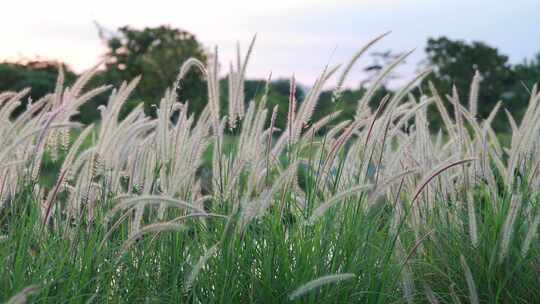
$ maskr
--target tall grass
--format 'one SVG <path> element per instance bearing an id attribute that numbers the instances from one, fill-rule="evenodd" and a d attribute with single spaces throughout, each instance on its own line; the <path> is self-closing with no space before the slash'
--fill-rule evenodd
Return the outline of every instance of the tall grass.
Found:
<path id="1" fill-rule="evenodd" d="M 243 100 L 243 78 L 253 47 L 253 40 L 243 61 L 239 58 L 229 74 L 229 113 L 220 113 L 218 54 L 211 54 L 208 64 L 190 59 L 180 69 L 179 78 L 160 100 L 156 118 L 147 117 L 139 106 L 121 120 L 118 113 L 139 81 L 135 79 L 112 90 L 107 106 L 100 107 L 101 122 L 85 127 L 71 120 L 82 104 L 111 89 L 107 86 L 84 91 L 97 66 L 86 73 L 71 87 L 64 87 L 62 71 L 55 92 L 29 105 L 22 114 L 14 118 L 12 113 L 29 91 L 0 93 L 0 260 L 0 300 L 19 303 L 29 299 L 38 302 L 146 302 L 243 303 L 247 302 L 402 303 L 532 302 L 539 297 L 540 248 L 536 234 L 539 226 L 540 94 L 535 86 L 523 119 L 519 123 L 507 112 L 512 137 L 510 146 L 501 145 L 491 125 L 501 107 L 500 103 L 486 119 L 477 118 L 479 74 L 473 77 L 467 108 L 462 105 L 457 90 L 444 97 L 431 85 L 429 94 L 416 99 L 411 92 L 430 71 L 422 72 L 394 94 L 384 97 L 375 111 L 369 107 L 375 91 L 406 54 L 381 72 L 358 104 L 354 120 L 334 122 L 335 114 L 312 122 L 321 90 L 333 79 L 340 67 L 326 67 L 302 102 L 296 101 L 292 82 L 286 131 L 274 128 L 276 109 L 267 109 L 266 96 L 250 101 Z M 200 69 L 208 85 L 208 105 L 197 120 L 188 114 L 189 104 L 178 100 L 175 87 L 190 68 Z M 340 102 L 340 90 L 357 59 L 385 35 L 368 42 L 339 75 L 333 101 Z M 39 180 L 44 159 L 58 162 L 55 182 L 51 186 Z M 436 106 L 445 124 L 434 136 L 428 124 L 427 107 Z M 232 147 L 227 139 L 231 133 L 238 134 Z"/>

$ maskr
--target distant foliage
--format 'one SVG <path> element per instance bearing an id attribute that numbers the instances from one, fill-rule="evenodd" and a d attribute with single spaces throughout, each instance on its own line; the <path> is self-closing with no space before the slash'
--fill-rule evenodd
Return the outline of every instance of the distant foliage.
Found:
<path id="1" fill-rule="evenodd" d="M 502 107 L 511 111 L 520 117 L 526 108 L 526 101 L 534 83 L 540 81 L 540 65 L 538 65 L 538 59 L 515 65 L 510 64 L 508 56 L 501 54 L 499 50 L 482 42 L 474 41 L 469 43 L 461 40 L 452 40 L 446 37 L 429 38 L 425 49 L 427 56 L 425 64 L 434 68 L 433 74 L 428 79 L 434 83 L 437 88 L 444 92 L 451 92 L 454 86 L 464 102 L 470 98 L 469 86 L 475 73 L 479 72 L 482 89 L 479 93 L 478 100 L 478 117 L 486 118 L 497 102 L 502 101 Z M 494 120 L 494 126 L 497 131 L 502 131 L 506 128 L 501 119 Z M 436 121 L 434 117 L 430 120 L 437 124 L 441 121 Z"/>

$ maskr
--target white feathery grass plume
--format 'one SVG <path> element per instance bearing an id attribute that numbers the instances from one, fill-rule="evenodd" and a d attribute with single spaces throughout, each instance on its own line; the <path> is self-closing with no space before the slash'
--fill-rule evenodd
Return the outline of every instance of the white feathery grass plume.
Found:
<path id="1" fill-rule="evenodd" d="M 502 177 L 503 181 L 506 186 L 509 186 L 510 181 L 507 176 L 507 168 L 504 163 L 503 160 L 503 156 L 500 154 L 496 153 L 493 149 L 489 149 L 488 151 L 491 157 L 491 159 L 499 172 L 500 176 Z"/>
<path id="2" fill-rule="evenodd" d="M 509 157 L 507 164 L 506 179 L 510 186 L 514 181 L 513 177 L 521 158 L 528 152 L 533 152 L 529 150 L 536 141 L 540 129 L 540 125 L 538 122 L 540 118 L 540 110 L 537 109 L 538 100 L 540 100 L 539 94 L 535 96 L 531 95 L 531 100 L 519 127 L 517 126 L 511 114 L 507 113 L 508 118 L 513 130 L 511 148 L 508 153 Z"/>
<path id="3" fill-rule="evenodd" d="M 138 141 L 140 141 L 144 136 L 144 134 L 157 128 L 155 120 L 149 121 L 145 119 L 142 119 L 130 125 L 130 127 L 122 133 L 118 132 L 111 138 L 110 142 L 123 143 L 123 145 L 117 149 L 118 155 L 120 159 L 127 159 L 130 153 L 133 153 Z"/>
<path id="4" fill-rule="evenodd" d="M 268 132 L 269 130 L 267 137 L 268 135 L 267 149 L 266 153 L 267 157 L 270 157 L 271 148 L 272 146 L 272 142 L 274 131 L 276 131 L 275 125 L 277 117 L 278 109 L 278 105 L 275 105 L 272 111 L 270 122 L 270 127 L 269 125 Z"/>
<path id="5" fill-rule="evenodd" d="M 17 92 L 9 92 L 4 95 L 6 99 L 4 103 L 7 105 L 18 102 L 19 101 L 28 94 L 30 93 L 31 89 L 32 88 L 27 87 Z"/>
<path id="6" fill-rule="evenodd" d="M 75 128 L 81 125 L 77 123 L 52 124 L 52 119 L 48 124 L 43 127 L 39 127 L 38 129 L 33 129 L 26 132 L 21 132 L 21 134 L 13 134 L 7 137 L 13 140 L 6 140 L 5 143 L 6 147 L 0 150 L 0 162 L 6 162 L 9 157 L 13 156 L 13 154 L 17 154 L 17 149 L 30 143 L 34 138 L 37 143 L 28 147 L 31 152 L 31 157 L 33 157 L 34 163 L 34 167 L 40 167 L 40 161 L 44 152 L 43 141 L 46 131 L 59 128 L 70 127 Z"/>
<path id="7" fill-rule="evenodd" d="M 219 73 L 218 50 L 216 46 L 213 54 L 210 54 L 209 59 L 209 64 L 211 68 L 209 70 L 209 77 L 207 82 L 208 98 L 208 103 L 210 107 L 210 114 L 213 132 L 219 135 L 221 131 L 220 128 L 220 90 Z"/>
<path id="8" fill-rule="evenodd" d="M 101 94 L 111 89 L 113 87 L 110 85 L 105 85 L 98 87 L 91 90 L 79 96 L 75 96 L 73 101 L 69 106 L 70 111 L 68 112 L 70 116 L 76 114 L 79 107 L 90 100 L 96 96 Z"/>
<path id="9" fill-rule="evenodd" d="M 289 135 L 289 143 L 290 143 L 293 137 L 293 125 L 295 120 L 296 112 L 296 100 L 295 96 L 296 92 L 296 85 L 295 78 L 294 74 L 293 74 L 290 81 L 289 98 L 288 116 L 287 123 L 287 128 Z"/>
<path id="10" fill-rule="evenodd" d="M 139 239 L 146 234 L 151 233 L 158 233 L 172 231 L 180 232 L 184 230 L 186 226 L 179 224 L 164 222 L 162 223 L 158 223 L 150 224 L 142 228 L 137 232 L 133 234 L 124 242 L 119 250 L 118 254 L 117 261 L 118 262 L 131 246 L 134 243 Z"/>
<path id="11" fill-rule="evenodd" d="M 261 194 L 255 206 L 255 214 L 253 214 L 249 207 L 244 213 L 245 216 L 249 221 L 253 216 L 258 217 L 262 217 L 271 205 L 274 195 L 283 188 L 290 184 L 293 178 L 297 177 L 298 162 L 293 162 L 287 169 L 282 172 L 277 180 L 270 189 L 268 189 Z"/>
<path id="12" fill-rule="evenodd" d="M 45 154 L 45 146 L 41 145 L 43 146 L 38 146 L 38 149 L 35 151 L 33 161 L 30 178 L 34 181 L 38 181 L 40 172 L 41 172 L 41 168 L 44 152 Z M 53 154 L 51 150 L 51 157 L 54 162 L 58 159 L 54 159 L 54 152 Z"/>
<path id="13" fill-rule="evenodd" d="M 293 138 L 293 142 L 296 142 L 301 132 L 311 119 L 312 116 L 320 95 L 325 84 L 328 80 L 336 71 L 337 67 L 330 69 L 326 66 L 322 73 L 317 80 L 312 88 L 304 99 L 294 118 Z"/>
<path id="14" fill-rule="evenodd" d="M 208 78 L 208 72 L 206 68 L 205 64 L 198 59 L 192 57 L 185 61 L 181 66 L 178 74 L 175 83 L 174 89 L 176 89 L 179 85 L 181 81 L 193 67 L 196 67 L 201 73 L 205 80 L 206 79 Z"/>
<path id="15" fill-rule="evenodd" d="M 479 300 L 475 282 L 471 271 L 466 261 L 465 257 L 462 254 L 460 257 L 460 261 L 464 272 L 467 284 L 469 291 L 469 299 L 470 303 L 475 304 L 479 304 Z"/>
<path id="16" fill-rule="evenodd" d="M 352 273 L 343 273 L 341 274 L 329 275 L 318 278 L 307 283 L 298 288 L 289 295 L 289 300 L 294 300 L 308 293 L 313 290 L 321 287 L 328 284 L 334 284 L 346 280 L 355 279 L 356 275 Z"/>
<path id="17" fill-rule="evenodd" d="M 530 122 L 533 117 L 538 110 L 538 103 L 540 100 L 538 97 L 537 92 L 538 88 L 537 84 L 535 84 L 532 89 L 529 101 L 524 115 L 522 119 L 522 123 L 529 122 Z"/>
<path id="18" fill-rule="evenodd" d="M 399 229 L 402 223 L 406 220 L 404 216 L 405 212 L 402 200 L 398 198 L 395 203 L 393 209 L 393 214 L 390 225 L 389 231 L 389 235 L 393 237 L 398 237 L 399 233 Z"/>
<path id="19" fill-rule="evenodd" d="M 474 75 L 470 89 L 469 100 L 469 110 L 472 116 L 475 117 L 478 113 L 478 97 L 480 84 L 481 80 L 481 76 L 478 70 L 476 70 Z"/>
<path id="20" fill-rule="evenodd" d="M 74 162 L 76 158 L 76 154 L 84 142 L 85 139 L 89 136 L 93 129 L 94 125 L 92 124 L 91 124 L 84 129 L 78 137 L 77 139 L 71 147 L 64 159 L 64 161 L 60 169 L 60 172 L 68 171 L 71 166 Z"/>
<path id="21" fill-rule="evenodd" d="M 10 298 L 6 303 L 7 304 L 22 304 L 27 303 L 28 297 L 39 293 L 39 286 L 37 285 L 31 285 L 26 287 L 18 293 Z"/>
<path id="22" fill-rule="evenodd" d="M 452 87 L 452 96 L 447 95 L 447 97 L 453 105 L 454 115 L 454 119 L 456 123 L 457 135 L 458 142 L 457 151 L 460 155 L 464 155 L 464 133 L 465 133 L 463 120 L 462 113 L 459 109 L 460 109 L 460 100 L 456 85 Z"/>
<path id="23" fill-rule="evenodd" d="M 485 129 L 486 128 L 490 127 L 494 119 L 499 112 L 500 108 L 502 104 L 502 101 L 499 100 L 493 108 L 487 118 L 486 118 L 483 123 Z"/>
<path id="24" fill-rule="evenodd" d="M 289 132 L 283 132 L 273 147 L 272 152 L 273 157 L 275 157 L 281 153 L 287 142 L 296 143 L 300 137 L 302 131 L 311 119 L 313 113 L 323 87 L 328 80 L 336 71 L 338 67 L 331 68 L 325 67 L 322 73 L 316 81 L 312 88 L 304 99 L 295 116 L 292 132 L 292 138 L 289 134 Z"/>
<path id="25" fill-rule="evenodd" d="M 475 206 L 473 195 L 469 192 L 468 194 L 467 201 L 468 219 L 469 233 L 471 241 L 472 246 L 476 248 L 478 245 L 478 233 L 476 217 Z"/>
<path id="26" fill-rule="evenodd" d="M 330 150 L 323 163 L 321 173 L 322 175 L 329 174 L 330 170 L 334 164 L 337 155 L 339 151 L 347 142 L 354 134 L 354 132 L 359 126 L 359 124 L 356 120 L 347 126 L 347 128 L 343 130 L 342 134 L 335 140 L 331 142 Z M 324 177 L 319 180 L 322 181 Z"/>
<path id="27" fill-rule="evenodd" d="M 100 62 L 85 72 L 80 76 L 78 78 L 73 85 L 70 91 L 70 92 L 74 97 L 79 96 L 80 92 L 81 92 L 92 77 L 99 71 L 99 67 L 101 66 L 102 62 Z M 59 74 L 57 85 L 61 80 L 63 83 L 63 77 L 64 79 L 63 71 L 62 74 Z"/>
<path id="28" fill-rule="evenodd" d="M 432 165 L 430 161 L 430 156 L 433 154 L 431 150 L 432 146 L 431 144 L 431 140 L 427 124 L 427 115 L 424 107 L 415 112 L 414 119 L 416 146 L 416 150 L 418 155 L 418 159 L 422 166 L 426 168 L 432 168 Z M 415 101 L 412 102 L 416 103 Z"/>
<path id="29" fill-rule="evenodd" d="M 65 76 L 63 67 L 60 64 L 58 75 L 54 92 L 51 101 L 51 107 L 54 109 L 61 105 L 63 97 L 64 89 Z"/>
<path id="30" fill-rule="evenodd" d="M 104 219 L 105 226 L 111 218 L 119 211 L 121 210 L 138 206 L 143 206 L 155 204 L 160 205 L 165 205 L 168 207 L 175 207 L 181 209 L 186 209 L 198 212 L 199 213 L 206 213 L 205 211 L 191 204 L 182 201 L 177 199 L 162 196 L 154 195 L 143 195 L 129 198 L 120 203 L 116 204 L 112 209 L 107 212 Z"/>
<path id="31" fill-rule="evenodd" d="M 312 138 L 314 136 L 323 128 L 328 125 L 331 121 L 337 118 L 342 112 L 343 111 L 339 110 L 325 116 L 312 125 L 305 133 L 302 139 L 304 141 L 310 141 Z"/>
<path id="32" fill-rule="evenodd" d="M 396 174 L 390 177 L 375 185 L 375 186 L 372 192 L 370 193 L 368 197 L 368 201 L 376 201 L 381 194 L 385 191 L 391 186 L 398 181 L 400 181 L 408 175 L 418 172 L 418 168 L 412 168 Z"/>
<path id="33" fill-rule="evenodd" d="M 386 67 L 381 71 L 368 90 L 361 99 L 358 103 L 357 112 L 356 114 L 358 118 L 373 96 L 374 94 L 382 85 L 383 80 L 387 77 L 390 72 L 406 59 L 414 50 L 413 50 L 399 56 L 395 61 Z"/>
<path id="34" fill-rule="evenodd" d="M 22 164 L 26 162 L 26 160 L 22 159 L 24 160 L 17 160 L 3 164 L 0 165 L 0 169 L 6 168 L 8 167 L 17 165 Z"/>
<path id="35" fill-rule="evenodd" d="M 487 118 L 483 121 L 482 126 L 482 132 L 480 138 L 481 138 L 482 146 L 480 150 L 481 167 L 482 173 L 488 180 L 490 184 L 490 189 L 493 189 L 494 192 L 497 187 L 496 187 L 492 170 L 490 170 L 489 165 L 489 149 L 497 148 L 500 144 L 497 138 L 494 140 L 490 137 L 488 131 L 491 127 L 492 122 L 497 114 L 503 102 L 499 101 L 492 110 Z"/>
<path id="36" fill-rule="evenodd" d="M 58 100 L 60 100 L 61 96 L 62 91 L 63 93 L 63 88 L 65 80 L 65 74 L 63 64 L 58 64 L 58 74 L 55 87 L 54 95 L 56 95 Z"/>
<path id="37" fill-rule="evenodd" d="M 358 172 L 361 172 L 362 163 L 359 159 L 359 157 L 362 153 L 361 152 L 364 147 L 361 145 L 359 138 L 358 140 L 353 141 L 350 147 L 344 157 L 342 166 L 341 177 L 338 182 L 339 182 L 339 186 L 336 191 L 343 191 L 350 188 L 351 185 L 360 184 L 366 184 L 367 182 L 364 178 L 360 178 Z M 319 167 L 316 169 L 319 170 L 321 165 L 319 160 Z"/>
<path id="38" fill-rule="evenodd" d="M 531 167 L 532 169 L 529 175 L 529 188 L 532 189 L 536 189 L 532 187 L 534 187 L 539 188 L 537 187 L 539 179 L 540 161 L 540 157 L 536 157 L 538 158 L 534 161 L 534 163 Z"/>
<path id="39" fill-rule="evenodd" d="M 211 65 L 211 67 L 209 75 L 212 79 L 210 90 L 212 88 L 214 93 L 212 95 L 219 103 L 220 99 L 219 80 L 220 67 L 219 62 L 219 57 L 218 48 L 219 47 L 215 46 L 214 51 L 209 58 L 210 60 L 209 65 Z"/>
<path id="40" fill-rule="evenodd" d="M 426 99 L 417 104 L 398 119 L 398 121 L 393 124 L 392 123 L 391 130 L 388 131 L 388 137 L 391 138 L 395 137 L 397 133 L 404 126 L 408 123 L 409 119 L 416 115 L 416 112 L 419 111 L 425 107 L 426 107 L 434 100 L 432 99 Z"/>
<path id="41" fill-rule="evenodd" d="M 56 184 L 50 192 L 45 203 L 45 208 L 46 208 L 43 220 L 44 225 L 48 223 L 51 213 L 53 205 L 58 195 L 62 190 L 62 186 L 65 185 L 65 180 L 71 167 L 73 163 L 77 152 L 87 136 L 89 135 L 94 125 L 90 125 L 82 131 L 75 143 L 73 144 L 65 158 L 65 159 L 60 169 Z"/>
<path id="42" fill-rule="evenodd" d="M 414 292 L 415 288 L 414 283 L 414 278 L 409 262 L 406 258 L 403 246 L 399 235 L 396 238 L 395 250 L 394 253 L 399 262 L 403 260 L 403 266 L 400 273 L 401 281 L 402 288 L 405 300 L 410 304 L 414 304 Z"/>
<path id="43" fill-rule="evenodd" d="M 158 108 L 157 109 L 157 126 L 155 135 L 157 144 L 157 149 L 160 156 L 161 164 L 165 166 L 170 166 L 170 148 L 168 142 L 170 131 L 170 121 L 172 104 L 174 103 L 174 94 L 171 89 L 167 89 L 165 95 L 162 99 Z M 165 170 L 162 170 L 160 178 L 162 179 L 164 184 L 167 184 Z"/>
<path id="44" fill-rule="evenodd" d="M 120 171 L 123 165 L 123 160 L 118 159 L 119 155 L 119 151 L 127 146 L 122 142 L 128 138 L 124 135 L 130 130 L 131 124 L 142 117 L 142 108 L 138 107 L 123 120 L 119 121 L 120 110 L 130 94 L 134 90 L 141 77 L 137 77 L 129 83 L 124 82 L 118 90 L 113 91 L 106 106 L 101 106 L 98 108 L 101 112 L 102 119 L 95 143 L 95 149 L 98 172 L 110 186 L 113 192 L 117 190 L 121 176 Z"/>
<path id="45" fill-rule="evenodd" d="M 525 258 L 530 248 L 530 246 L 532 242 L 536 237 L 538 233 L 538 229 L 540 222 L 540 213 L 538 213 L 534 218 L 534 219 L 530 225 L 524 241 L 523 242 L 521 252 L 523 258 Z"/>
<path id="46" fill-rule="evenodd" d="M 237 107 L 235 103 L 237 99 L 234 94 L 236 93 L 236 79 L 237 77 L 233 67 L 232 62 L 229 64 L 228 87 L 228 110 L 229 128 L 236 128 L 237 116 Z"/>
<path id="47" fill-rule="evenodd" d="M 115 129 L 118 124 L 118 117 L 121 109 L 124 104 L 131 93 L 139 83 L 141 78 L 140 76 L 133 79 L 129 84 L 124 82 L 119 89 L 112 94 L 106 107 L 103 107 L 102 114 L 103 115 L 101 128 L 100 129 L 100 133 L 98 138 L 106 138 L 107 134 L 111 133 L 111 129 Z"/>
<path id="48" fill-rule="evenodd" d="M 454 131 L 455 126 L 454 123 L 450 117 L 450 115 L 446 109 L 443 100 L 439 94 L 439 93 L 431 81 L 429 83 L 429 88 L 433 97 L 435 100 L 435 105 L 437 106 L 437 110 L 441 116 L 443 123 L 444 121 L 445 130 L 447 131 L 451 138 L 455 137 L 455 129 Z"/>
<path id="49" fill-rule="evenodd" d="M 327 145 L 322 148 L 326 148 L 329 149 L 331 145 L 336 139 L 335 137 L 344 130 L 351 125 L 351 120 L 343 120 L 332 127 L 324 136 L 325 137 L 327 141 Z"/>
<path id="50" fill-rule="evenodd" d="M 210 258 L 216 254 L 218 249 L 219 249 L 220 244 L 218 243 L 211 247 L 200 257 L 198 261 L 193 267 L 191 271 L 187 277 L 185 281 L 184 288 L 185 291 L 188 291 L 192 286 L 201 270 L 202 270 Z"/>
<path id="51" fill-rule="evenodd" d="M 419 83 L 432 72 L 432 69 L 427 69 L 420 72 L 396 93 L 394 95 L 390 101 L 388 107 L 393 108 L 395 104 L 399 103 L 402 99 L 410 93 L 417 83 Z"/>
<path id="52" fill-rule="evenodd" d="M 511 127 L 512 131 L 512 140 L 516 140 L 520 138 L 521 133 L 517 123 L 511 113 L 506 109 L 504 110 L 507 117 L 507 119 Z"/>
<path id="53" fill-rule="evenodd" d="M 305 223 L 309 225 L 313 225 L 317 220 L 323 216 L 326 211 L 344 200 L 350 196 L 355 195 L 362 191 L 369 189 L 372 185 L 360 185 L 358 186 L 354 186 L 347 190 L 337 194 L 322 204 L 314 210 L 309 218 Z"/>
<path id="54" fill-rule="evenodd" d="M 223 131 L 225 128 L 227 121 L 225 117 L 221 123 L 218 129 L 217 133 L 214 137 L 212 152 L 212 182 L 214 193 L 218 194 L 222 194 L 223 186 L 224 170 L 223 163 L 223 155 L 222 151 L 223 147 Z"/>
<path id="55" fill-rule="evenodd" d="M 68 213 L 72 216 L 79 214 L 81 203 L 89 203 L 90 192 L 93 190 L 92 180 L 95 175 L 95 148 L 93 147 L 79 153 L 68 170 L 65 177 L 65 183 L 69 190 L 68 207 Z M 69 183 L 73 183 L 72 189 Z M 94 193 L 100 191 L 96 189 Z"/>
<path id="56" fill-rule="evenodd" d="M 514 225 L 518 214 L 521 208 L 522 201 L 521 195 L 517 194 L 512 194 L 510 200 L 510 204 L 506 218 L 503 227 L 501 234 L 501 245 L 499 253 L 499 262 L 502 263 L 508 254 L 510 242 L 514 233 Z"/>
<path id="57" fill-rule="evenodd" d="M 0 108 L 0 121 L 7 125 L 11 124 L 11 117 L 13 117 L 13 113 L 21 104 L 22 103 L 20 99 L 26 95 L 29 91 L 30 90 L 26 89 L 13 96 L 8 100 L 4 106 Z M 5 128 L 9 130 L 12 128 Z"/>
<path id="58" fill-rule="evenodd" d="M 343 86 L 347 77 L 354 66 L 364 53 L 369 50 L 372 46 L 385 37 L 391 33 L 390 31 L 382 34 L 374 38 L 364 45 L 358 52 L 354 54 L 350 61 L 346 66 L 339 78 L 337 83 L 336 88 L 333 93 L 332 101 L 334 102 L 339 99 L 342 92 Z"/>
<path id="59" fill-rule="evenodd" d="M 48 94 L 41 98 L 37 101 L 32 103 L 28 103 L 25 111 L 16 117 L 11 126 L 7 131 L 7 133 L 5 133 L 4 128 L 0 129 L 0 134 L 8 134 L 9 134 L 15 130 L 24 128 L 26 126 L 40 120 L 43 115 L 49 110 L 52 94 Z"/>
<path id="60" fill-rule="evenodd" d="M 412 197 L 411 204 L 413 204 L 419 197 L 423 190 L 429 183 L 431 181 L 445 171 L 453 167 L 469 162 L 476 160 L 476 158 L 469 158 L 465 159 L 443 163 L 442 165 L 435 169 L 430 172 L 423 179 L 419 184 L 414 192 Z"/>
<path id="61" fill-rule="evenodd" d="M 11 91 L 6 91 L 4 92 L 0 92 L 0 106 L 7 100 L 16 95 L 18 93 Z"/>
<path id="62" fill-rule="evenodd" d="M 465 121 L 468 122 L 468 126 L 472 128 L 473 132 L 474 132 L 473 137 L 476 137 L 476 141 L 482 141 L 484 133 L 481 126 L 478 122 L 476 117 L 475 117 L 464 107 L 460 104 L 456 104 L 457 108 L 461 115 L 465 120 L 462 120 L 463 126 L 464 131 L 465 129 Z M 474 151 L 473 142 L 474 140 L 470 138 L 469 132 L 463 132 L 463 141 L 464 145 L 471 149 L 470 154 L 475 154 L 479 155 L 481 153 L 477 153 Z"/>
<path id="63" fill-rule="evenodd" d="M 241 60 L 239 43 L 237 46 L 237 54 L 236 71 L 231 62 L 228 76 L 229 80 L 229 114 L 228 112 L 230 128 L 234 128 L 236 126 L 237 120 L 244 117 L 244 105 L 245 101 L 244 90 L 244 81 L 247 64 L 251 56 L 257 35 L 254 35 L 251 41 L 247 52 L 243 61 Z"/>

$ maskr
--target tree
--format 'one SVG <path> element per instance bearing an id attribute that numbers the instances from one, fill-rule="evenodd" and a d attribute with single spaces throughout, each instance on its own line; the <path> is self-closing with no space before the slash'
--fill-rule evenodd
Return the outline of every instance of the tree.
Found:
<path id="1" fill-rule="evenodd" d="M 195 36 L 188 32 L 168 26 L 148 27 L 140 30 L 127 26 L 118 29 L 117 33 L 106 33 L 103 29 L 99 28 L 100 37 L 104 40 L 108 49 L 104 56 L 107 72 L 104 80 L 117 85 L 122 81 L 142 75 L 142 79 L 132 96 L 132 100 L 144 102 L 147 113 L 153 114 L 151 104 L 158 104 L 166 88 L 170 87 L 176 79 L 180 67 L 183 62 L 192 57 L 206 62 L 206 55 L 201 45 L 197 40 Z M 181 101 L 189 101 L 189 108 L 199 114 L 206 104 L 206 84 L 202 81 L 202 77 L 199 72 L 191 70 L 182 81 L 177 93 Z"/>
<path id="2" fill-rule="evenodd" d="M 525 60 L 521 63 L 513 66 L 512 71 L 515 78 L 519 80 L 519 86 L 521 90 L 525 89 L 527 92 L 531 90 L 533 85 L 536 84 L 540 85 L 540 52 L 535 55 L 535 57 L 531 60 Z M 524 96 L 525 98 L 528 96 Z"/>
<path id="3" fill-rule="evenodd" d="M 0 92 L 5 91 L 19 91 L 25 88 L 31 88 L 29 95 L 32 100 L 37 100 L 47 94 L 54 92 L 58 75 L 58 70 L 61 65 L 64 70 L 67 83 L 73 82 L 76 76 L 72 70 L 64 64 L 57 61 L 38 59 L 22 59 L 15 62 L 4 62 L 0 63 Z M 19 113 L 20 110 L 16 110 L 15 113 Z"/>
<path id="4" fill-rule="evenodd" d="M 512 74 L 511 68 L 507 56 L 499 53 L 498 49 L 481 42 L 466 43 L 460 40 L 451 40 L 445 37 L 428 39 L 426 49 L 428 64 L 434 68 L 434 72 L 428 79 L 434 82 L 438 90 L 444 93 L 450 93 L 453 85 L 457 87 L 461 102 L 467 103 L 471 81 L 476 70 L 481 74 L 481 89 L 479 94 L 478 113 L 480 117 L 486 117 L 497 102 L 503 100 L 503 107 L 513 110 L 518 109 L 523 106 L 522 101 L 515 100 L 510 93 L 516 81 Z"/>

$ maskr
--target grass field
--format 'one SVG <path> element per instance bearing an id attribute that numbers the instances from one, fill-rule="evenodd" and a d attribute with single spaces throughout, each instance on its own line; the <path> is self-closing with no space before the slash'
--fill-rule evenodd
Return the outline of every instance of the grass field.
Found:
<path id="1" fill-rule="evenodd" d="M 479 81 L 473 80 L 469 100 L 461 102 L 456 93 L 446 96 L 432 87 L 429 95 L 416 98 L 409 93 L 430 71 L 422 72 L 397 92 L 384 98 L 376 110 L 367 105 L 385 77 L 405 56 L 384 70 L 359 102 L 354 120 L 334 123 L 335 114 L 316 121 L 311 120 L 321 89 L 336 79 L 335 102 L 339 102 L 340 88 L 362 51 L 343 69 L 326 68 L 301 104 L 291 95 L 286 130 L 274 129 L 276 110 L 266 108 L 265 97 L 245 104 L 240 90 L 251 49 L 235 71 L 227 113 L 220 113 L 218 68 L 191 59 L 182 66 L 179 79 L 190 69 L 200 69 L 208 82 L 208 105 L 197 121 L 188 115 L 172 89 L 167 91 L 159 104 L 156 118 L 147 117 L 139 106 L 121 121 L 118 114 L 139 80 L 135 79 L 110 92 L 111 87 L 85 88 L 95 69 L 89 71 L 70 87 L 64 87 L 61 73 L 56 91 L 31 105 L 17 118 L 11 115 L 28 91 L 0 93 L 0 263 L 0 301 L 47 303 L 286 303 L 534 303 L 540 296 L 540 242 L 537 235 L 540 222 L 539 172 L 540 160 L 540 93 L 534 87 L 525 116 L 517 123 L 508 112 L 508 122 L 512 130 L 509 144 L 502 144 L 491 125 L 500 105 L 485 120 L 476 116 Z M 112 94 L 108 104 L 100 109 L 103 118 L 96 125 L 83 126 L 71 120 L 79 107 L 99 94 Z M 444 123 L 439 133 L 430 133 L 426 107 L 436 107 Z"/>

